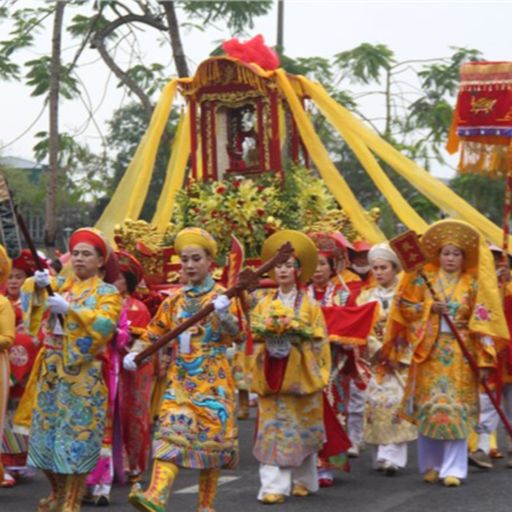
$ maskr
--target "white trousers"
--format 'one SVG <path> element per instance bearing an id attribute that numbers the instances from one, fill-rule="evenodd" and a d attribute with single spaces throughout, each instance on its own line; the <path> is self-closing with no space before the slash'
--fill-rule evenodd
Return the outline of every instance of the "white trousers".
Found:
<path id="1" fill-rule="evenodd" d="M 480 408 L 479 423 L 476 429 L 478 436 L 478 448 L 488 454 L 490 451 L 490 443 L 491 433 L 497 429 L 499 422 L 499 416 L 490 399 L 486 393 L 479 393 L 479 404 Z"/>
<path id="2" fill-rule="evenodd" d="M 347 433 L 352 444 L 357 447 L 361 445 L 363 441 L 364 416 L 366 397 L 366 390 L 361 390 L 355 385 L 353 380 L 350 380 L 348 408 Z"/>
<path id="3" fill-rule="evenodd" d="M 490 436 L 498 427 L 500 420 L 499 416 L 490 399 L 486 393 L 480 393 L 479 398 L 480 410 L 479 423 L 476 431 L 478 434 L 478 449 L 480 449 L 487 453 L 490 453 Z M 502 388 L 501 406 L 510 422 L 512 420 L 512 384 L 504 384 Z M 510 439 L 509 441 L 509 449 L 512 445 Z"/>
<path id="4" fill-rule="evenodd" d="M 391 444 L 375 445 L 371 445 L 372 451 L 372 465 L 374 469 L 378 469 L 379 465 L 387 462 L 399 468 L 404 468 L 407 463 L 407 443 L 389 443 Z"/>
<path id="5" fill-rule="evenodd" d="M 319 490 L 316 462 L 316 453 L 305 458 L 301 466 L 292 468 L 286 468 L 265 464 L 260 464 L 259 470 L 261 486 L 258 495 L 258 500 L 262 500 L 264 494 L 278 494 L 288 496 L 291 494 L 292 483 L 304 485 L 311 492 L 315 492 Z"/>
<path id="6" fill-rule="evenodd" d="M 441 479 L 451 476 L 463 479 L 467 477 L 468 470 L 467 445 L 467 439 L 451 441 L 432 439 L 419 434 L 418 439 L 418 459 L 419 469 L 422 474 L 432 469 L 437 470 Z"/>

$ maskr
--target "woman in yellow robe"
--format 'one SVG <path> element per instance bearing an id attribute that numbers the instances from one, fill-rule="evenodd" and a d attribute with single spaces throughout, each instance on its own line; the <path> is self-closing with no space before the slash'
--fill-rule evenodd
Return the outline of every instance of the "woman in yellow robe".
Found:
<path id="1" fill-rule="evenodd" d="M 15 334 L 15 316 L 14 311 L 8 299 L 4 296 L 0 294 L 0 436 L 3 434 L 9 393 L 10 376 L 9 373 L 9 349 L 14 342 Z M 3 246 L 0 245 L 0 286 L 6 282 L 11 270 L 11 262 Z M 0 482 L 4 481 L 4 469 L 0 459 Z"/>
<path id="2" fill-rule="evenodd" d="M 451 316 L 469 351 L 474 356 L 483 377 L 496 365 L 495 339 L 509 337 L 501 305 L 490 251 L 478 233 L 466 222 L 454 220 L 443 220 L 432 225 L 421 238 L 421 245 L 430 262 L 423 266 L 423 273 L 433 286 L 438 299 L 434 301 L 423 276 L 416 272 L 405 275 L 399 287 L 391 313 L 386 335 L 385 352 L 391 364 L 400 362 L 412 347 L 413 361 L 409 373 L 401 412 L 418 426 L 418 454 L 419 466 L 425 481 L 431 483 L 442 479 L 445 486 L 459 486 L 467 474 L 467 438 L 478 422 L 478 378 L 471 370 L 452 331 L 442 315 L 447 313 Z"/>
<path id="3" fill-rule="evenodd" d="M 51 312 L 39 358 L 39 366 L 34 368 L 36 384 L 30 431 L 28 463 L 44 472 L 51 485 L 51 495 L 39 502 L 38 512 L 54 511 L 75 512 L 80 509 L 87 474 L 94 468 L 100 453 L 107 406 L 107 388 L 104 381 L 102 357 L 115 330 L 123 301 L 116 288 L 102 279 L 110 252 L 108 245 L 100 233 L 85 227 L 72 234 L 69 244 L 73 273 L 67 278 L 59 277 L 51 284 L 55 294 L 49 298 L 45 288 L 51 281 L 47 272 L 38 272 L 24 284 L 21 302 L 30 333 L 38 333 L 46 309 Z"/>
<path id="4" fill-rule="evenodd" d="M 392 476 L 407 464 L 407 442 L 417 439 L 417 429 L 413 425 L 399 417 L 399 411 L 412 354 L 405 354 L 393 369 L 379 363 L 379 356 L 384 338 L 385 326 L 398 283 L 398 274 L 402 268 L 398 258 L 388 244 L 382 243 L 373 246 L 369 251 L 368 258 L 376 284 L 362 291 L 357 300 L 359 305 L 374 301 L 379 303 L 379 317 L 368 340 L 367 353 L 372 369 L 372 375 L 366 393 L 364 439 L 372 448 L 373 467 L 388 476 Z"/>
<path id="5" fill-rule="evenodd" d="M 316 269 L 317 251 L 311 239 L 302 233 L 286 230 L 274 234 L 264 243 L 262 257 L 264 261 L 270 259 L 285 242 L 292 242 L 295 254 L 285 263 L 276 267 L 272 274 L 278 286 L 278 290 L 269 290 L 255 307 L 251 315 L 255 342 L 251 382 L 253 391 L 258 394 L 258 418 L 253 453 L 260 463 L 260 473 L 261 487 L 257 498 L 267 504 L 282 503 L 287 495 L 304 496 L 319 489 L 316 465 L 316 454 L 322 447 L 325 441 L 323 418 L 323 398 L 322 391 L 329 381 L 330 367 L 330 353 L 324 318 L 320 306 L 300 288 L 300 282 L 306 282 Z M 275 334 L 271 327 L 265 332 L 265 323 L 274 310 L 288 311 L 283 321 L 290 325 L 294 322 L 308 327 L 308 337 L 301 337 L 295 332 Z"/>
<path id="6" fill-rule="evenodd" d="M 160 407 L 158 426 L 153 438 L 153 470 L 149 487 L 144 493 L 138 483 L 133 487 L 128 500 L 138 511 L 165 512 L 171 488 L 180 467 L 199 469 L 199 512 L 212 512 L 221 467 L 231 469 L 238 465 L 238 436 L 235 412 L 235 386 L 226 352 L 239 335 L 239 326 L 235 316 L 230 311 L 230 301 L 225 295 L 222 287 L 214 282 L 210 274 L 210 267 L 216 255 L 217 244 L 208 232 L 199 228 L 187 228 L 179 232 L 175 241 L 175 248 L 180 257 L 187 284 L 163 302 L 141 339 L 123 361 L 124 369 L 133 371 L 137 369 L 134 359 L 137 353 L 212 302 L 216 311 L 180 335 L 173 352 L 167 375 L 167 384 Z"/>

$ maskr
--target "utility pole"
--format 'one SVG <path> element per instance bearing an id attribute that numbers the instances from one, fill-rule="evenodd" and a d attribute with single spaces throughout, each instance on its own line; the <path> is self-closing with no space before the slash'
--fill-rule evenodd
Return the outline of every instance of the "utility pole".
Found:
<path id="1" fill-rule="evenodd" d="M 49 99 L 49 176 L 47 186 L 46 211 L 46 224 L 45 243 L 49 257 L 54 257 L 55 252 L 57 229 L 57 184 L 59 169 L 59 127 L 58 123 L 59 107 L 60 78 L 61 56 L 61 43 L 64 14 L 66 2 L 57 0 L 55 4 L 55 9 L 53 25 L 51 67 Z"/>
<path id="2" fill-rule="evenodd" d="M 284 0 L 278 0 L 277 5 L 278 12 L 277 13 L 277 51 L 281 53 L 284 51 Z"/>

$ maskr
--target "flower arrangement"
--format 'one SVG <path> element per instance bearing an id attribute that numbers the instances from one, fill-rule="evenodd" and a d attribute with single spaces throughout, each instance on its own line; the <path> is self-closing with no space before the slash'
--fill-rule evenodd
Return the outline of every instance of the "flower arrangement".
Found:
<path id="1" fill-rule="evenodd" d="M 312 328 L 295 315 L 293 309 L 284 305 L 278 298 L 270 303 L 269 308 L 265 317 L 252 322 L 252 329 L 255 334 L 265 338 L 271 337 L 292 336 L 297 336 L 301 338 L 310 338 L 312 335 Z"/>
<path id="2" fill-rule="evenodd" d="M 309 170 L 301 167 L 294 167 L 286 171 L 284 178 L 275 173 L 263 173 L 257 177 L 246 178 L 238 176 L 229 177 L 221 181 L 203 183 L 191 182 L 178 195 L 171 225 L 163 240 L 166 245 L 171 245 L 175 235 L 182 228 L 188 226 L 201 226 L 208 230 L 218 241 L 221 258 L 228 252 L 230 243 L 230 235 L 234 234 L 244 245 L 247 257 L 258 257 L 264 240 L 278 229 L 305 229 L 335 209 L 335 201 L 323 182 Z"/>
<path id="3" fill-rule="evenodd" d="M 158 232 L 155 226 L 141 220 L 134 221 L 129 219 L 115 229 L 115 241 L 138 258 L 145 268 L 146 273 L 158 275 L 162 262 L 162 253 L 172 248 L 176 234 L 186 226 L 200 226 L 208 230 L 217 241 L 219 248 L 218 264 L 223 266 L 230 246 L 230 237 L 233 233 L 244 246 L 246 258 L 258 258 L 265 239 L 279 229 L 295 229 L 305 231 L 341 231 L 351 242 L 359 237 L 345 212 L 339 208 L 323 181 L 311 170 L 301 167 L 291 167 L 283 175 L 275 173 L 263 173 L 255 177 L 230 176 L 222 181 L 205 182 L 189 181 L 187 186 L 178 193 L 172 219 L 164 234 Z M 366 213 L 376 221 L 379 215 L 378 208 Z"/>

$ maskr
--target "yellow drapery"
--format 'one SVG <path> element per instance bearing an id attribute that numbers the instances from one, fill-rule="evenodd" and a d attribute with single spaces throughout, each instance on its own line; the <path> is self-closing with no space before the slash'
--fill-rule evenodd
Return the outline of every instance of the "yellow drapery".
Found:
<path id="1" fill-rule="evenodd" d="M 138 219 L 146 197 L 152 175 L 157 152 L 162 134 L 168 121 L 173 101 L 176 93 L 178 81 L 173 79 L 166 85 L 154 110 L 147 130 L 139 145 L 135 154 L 108 205 L 103 212 L 95 227 L 103 232 L 108 238 L 112 239 L 115 225 L 121 223 L 127 218 Z"/>
<path id="2" fill-rule="evenodd" d="M 331 109 L 326 107 L 325 102 L 319 100 L 317 96 L 315 102 L 322 113 L 333 127 L 335 127 L 367 172 L 369 176 L 386 199 L 398 218 L 410 229 L 422 234 L 429 226 L 409 204 L 384 172 L 371 152 L 363 142 L 352 132 L 346 129 L 344 125 Z M 303 76 L 299 77 L 305 92 L 313 98 L 315 84 Z"/>
<path id="3" fill-rule="evenodd" d="M 159 232 L 165 232 L 167 226 L 171 219 L 176 196 L 178 192 L 182 187 L 184 182 L 186 167 L 190 154 L 190 111 L 188 110 L 186 114 L 181 116 L 173 142 L 171 150 L 171 156 L 169 160 L 166 172 L 166 178 L 160 195 L 152 222 L 157 228 Z"/>
<path id="4" fill-rule="evenodd" d="M 347 214 L 356 230 L 371 243 L 377 243 L 386 239 L 376 224 L 368 217 L 351 190 L 332 162 L 327 151 L 316 133 L 312 124 L 305 113 L 283 69 L 277 69 L 276 74 L 278 86 L 285 96 L 295 119 L 302 139 L 315 165 L 330 191 Z"/>
<path id="5" fill-rule="evenodd" d="M 452 217 L 465 220 L 474 226 L 489 240 L 499 246 L 502 242 L 502 229 L 493 223 L 460 197 L 447 186 L 419 166 L 413 161 L 406 157 L 366 126 L 346 109 L 332 99 L 321 85 L 311 83 L 309 90 L 310 97 L 320 107 L 331 110 L 332 116 L 336 116 L 346 129 L 351 132 L 376 154 L 385 161 L 399 174 L 427 198 Z M 512 237 L 509 242 L 512 244 Z"/>

